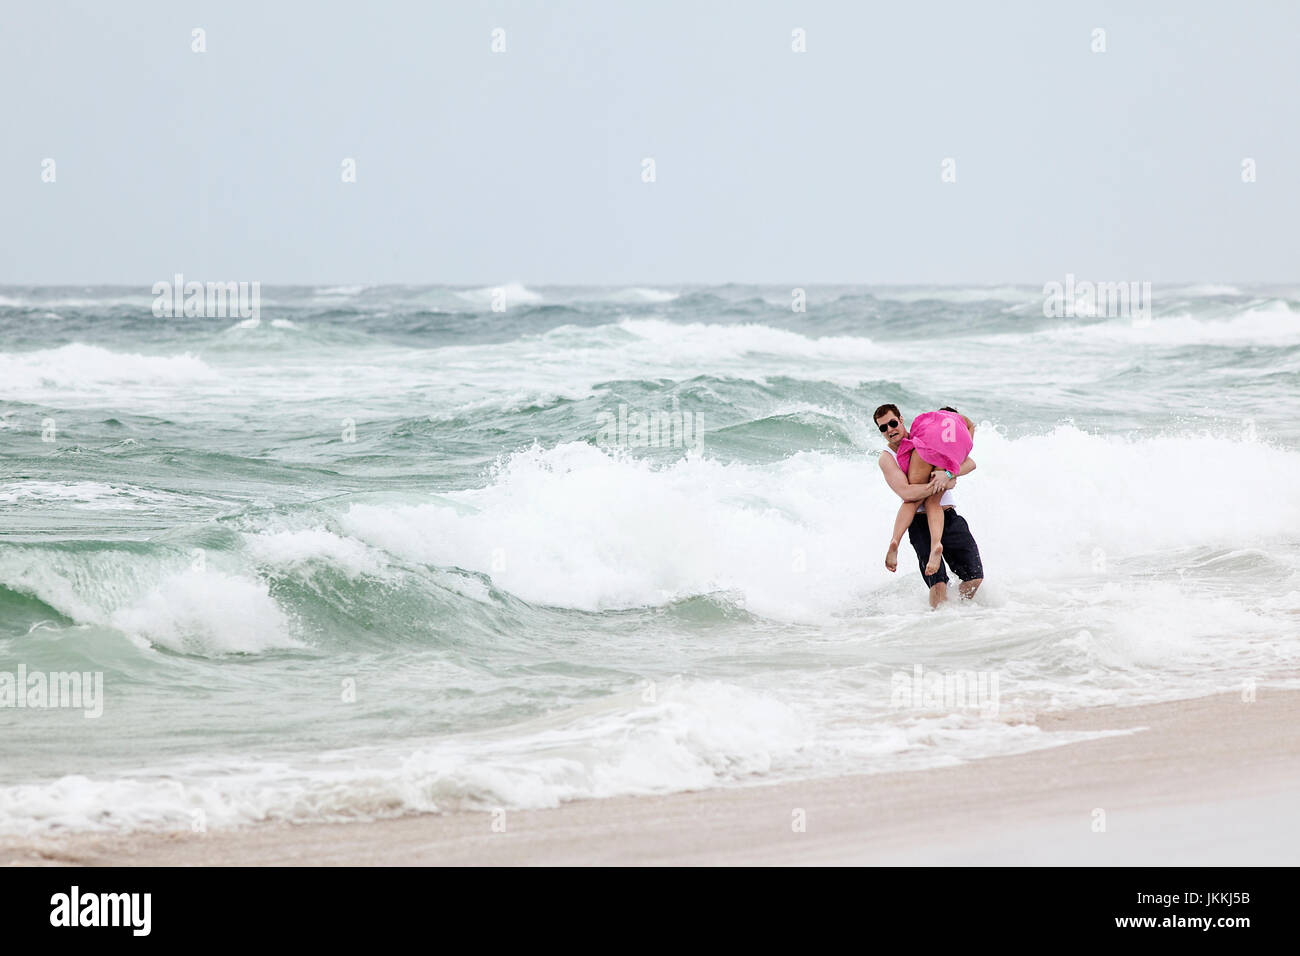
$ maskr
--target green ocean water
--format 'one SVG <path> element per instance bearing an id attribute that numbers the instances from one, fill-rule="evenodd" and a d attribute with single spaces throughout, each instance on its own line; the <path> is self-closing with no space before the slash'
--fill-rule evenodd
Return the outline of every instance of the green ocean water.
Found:
<path id="1" fill-rule="evenodd" d="M 0 288 L 0 705 L 5 672 L 102 674 L 102 715 L 75 708 L 0 706 L 0 831 L 157 827 L 352 818 L 445 809 L 552 805 L 563 800 L 927 766 L 1064 742 L 1030 721 L 1040 710 L 1179 697 L 1296 680 L 1300 646 L 1300 497 L 1283 477 L 1300 467 L 1300 288 L 1207 286 L 1157 289 L 1150 322 L 1100 315 L 1047 318 L 1041 288 L 808 288 L 806 312 L 791 311 L 791 289 L 743 286 L 639 289 L 509 287 L 502 291 L 441 287 L 265 288 L 258 317 L 156 317 L 148 288 Z M 888 401 L 912 414 L 951 404 L 976 420 L 975 471 L 955 491 L 982 551 L 987 579 L 977 602 L 930 612 L 910 553 L 894 576 L 882 562 L 896 503 L 879 476 L 872 409 Z M 941 702 L 899 707 L 895 675 L 920 669 L 997 675 L 996 714 Z"/>

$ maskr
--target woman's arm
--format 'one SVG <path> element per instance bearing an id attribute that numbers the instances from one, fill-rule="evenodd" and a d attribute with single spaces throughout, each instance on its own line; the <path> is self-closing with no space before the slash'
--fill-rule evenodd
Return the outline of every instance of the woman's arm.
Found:
<path id="1" fill-rule="evenodd" d="M 922 500 L 937 491 L 940 479 L 947 479 L 940 471 L 928 484 L 910 484 L 905 473 L 900 469 L 891 452 L 885 451 L 878 457 L 880 467 L 889 486 L 904 502 L 913 502 Z"/>
<path id="2" fill-rule="evenodd" d="M 943 472 L 936 471 L 938 478 L 939 487 L 938 490 L 945 491 L 952 489 L 956 483 L 956 477 L 950 478 Z M 968 456 L 963 462 L 957 474 L 958 477 L 968 474 L 976 469 L 976 462 Z"/>

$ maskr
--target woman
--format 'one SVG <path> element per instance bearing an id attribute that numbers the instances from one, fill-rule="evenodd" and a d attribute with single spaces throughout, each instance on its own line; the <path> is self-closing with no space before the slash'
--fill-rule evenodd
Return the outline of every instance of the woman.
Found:
<path id="1" fill-rule="evenodd" d="M 899 466 L 907 475 L 909 484 L 928 484 L 936 467 L 954 479 L 973 447 L 974 422 L 954 409 L 946 407 L 942 410 L 920 414 L 912 422 L 908 437 L 901 442 L 896 453 Z M 936 574 L 943 556 L 941 540 L 944 523 L 940 494 L 935 493 L 924 500 L 932 548 L 925 569 L 926 574 Z M 898 512 L 885 562 L 891 572 L 897 568 L 897 552 L 902 536 L 913 520 L 919 503 L 904 501 Z"/>

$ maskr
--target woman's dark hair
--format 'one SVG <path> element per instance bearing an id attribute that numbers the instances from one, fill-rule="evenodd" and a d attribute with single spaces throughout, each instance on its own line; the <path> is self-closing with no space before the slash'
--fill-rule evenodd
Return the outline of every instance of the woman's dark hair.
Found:
<path id="1" fill-rule="evenodd" d="M 969 431 L 972 435 L 975 429 L 975 425 L 972 420 L 958 412 L 958 410 L 949 406 L 945 406 L 940 409 L 942 411 L 949 411 L 962 417 Z"/>

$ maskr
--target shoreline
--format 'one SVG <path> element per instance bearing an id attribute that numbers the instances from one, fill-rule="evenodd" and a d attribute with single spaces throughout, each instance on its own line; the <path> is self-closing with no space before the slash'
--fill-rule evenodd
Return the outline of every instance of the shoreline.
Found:
<path id="1" fill-rule="evenodd" d="M 65 834 L 32 838 L 0 837 L 0 865 L 912 865 L 1262 865 L 1300 862 L 1300 832 L 1294 809 L 1300 799 L 1300 691 L 1260 687 L 1253 703 L 1234 693 L 1167 703 L 1101 707 L 1036 715 L 1043 730 L 1131 730 L 1135 733 L 1083 740 L 1009 756 L 989 757 L 950 767 L 845 776 L 649 796 L 629 796 L 577 801 L 552 809 L 507 811 L 502 818 L 485 811 L 419 815 L 369 822 L 292 824 L 270 823 L 206 833 Z"/>

